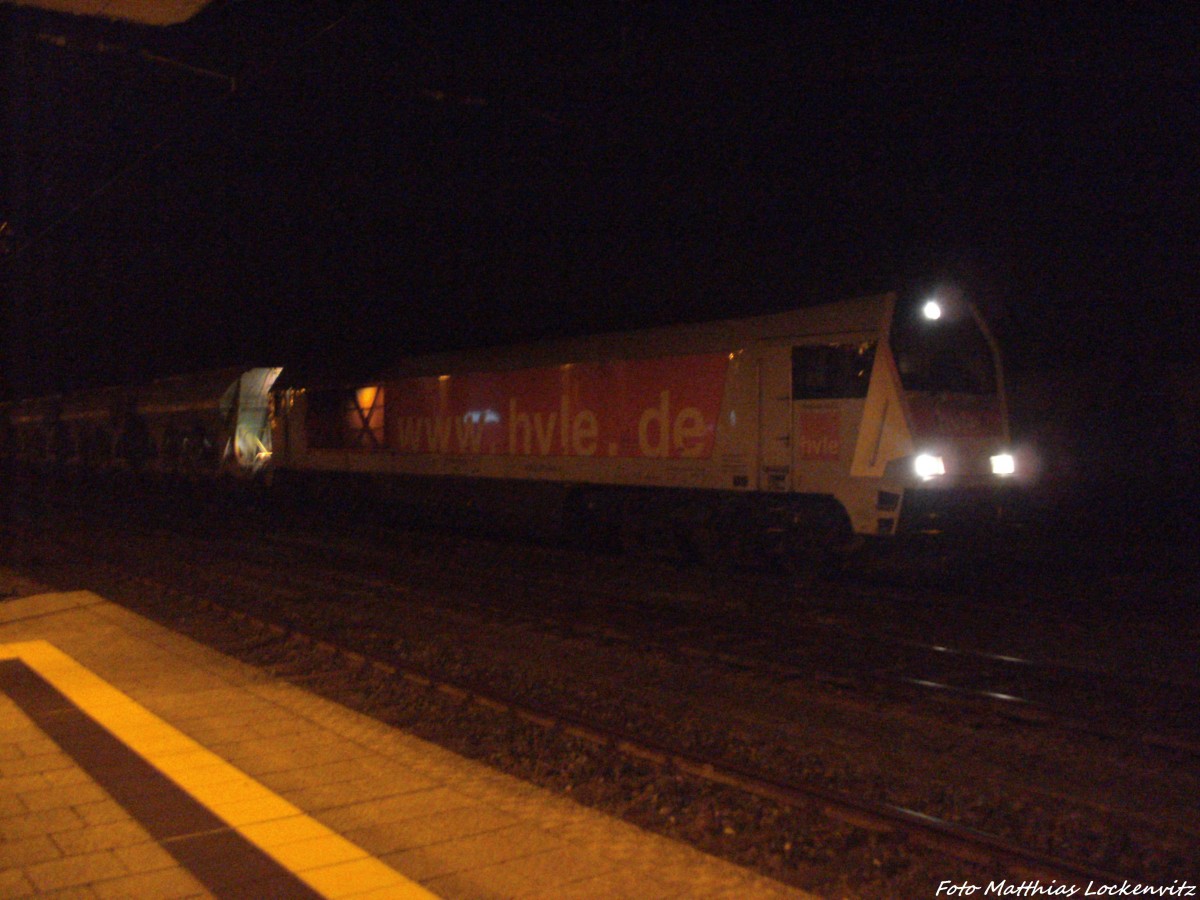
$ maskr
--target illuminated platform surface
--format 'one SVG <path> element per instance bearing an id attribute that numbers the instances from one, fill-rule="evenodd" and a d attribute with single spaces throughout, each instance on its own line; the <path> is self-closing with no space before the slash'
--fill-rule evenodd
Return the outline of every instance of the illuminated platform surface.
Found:
<path id="1" fill-rule="evenodd" d="M 377 897 L 712 898 L 803 897 L 803 893 L 586 808 L 419 740 L 228 658 L 87 592 L 21 596 L 0 603 L 0 897 L 63 895 L 83 897 Z"/>

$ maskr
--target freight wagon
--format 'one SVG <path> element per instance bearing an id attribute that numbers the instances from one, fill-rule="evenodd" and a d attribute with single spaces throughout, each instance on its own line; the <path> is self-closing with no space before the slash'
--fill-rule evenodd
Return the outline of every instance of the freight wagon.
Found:
<path id="1" fill-rule="evenodd" d="M 281 369 L 236 367 L 158 380 L 142 386 L 104 388 L 0 404 L 0 458 L 44 473 L 129 470 L 200 479 L 224 475 L 251 476 L 264 472 L 270 460 L 269 390 Z"/>

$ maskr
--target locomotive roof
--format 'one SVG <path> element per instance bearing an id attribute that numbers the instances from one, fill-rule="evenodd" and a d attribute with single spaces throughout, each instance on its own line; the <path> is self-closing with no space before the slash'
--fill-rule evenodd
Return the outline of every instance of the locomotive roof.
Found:
<path id="1" fill-rule="evenodd" d="M 884 294 L 753 317 L 543 341 L 466 351 L 428 354 L 406 358 L 384 372 L 384 378 L 459 372 L 506 370 L 576 362 L 739 351 L 753 345 L 771 341 L 822 336 L 866 335 L 878 333 L 884 326 L 889 304 L 896 295 Z"/>

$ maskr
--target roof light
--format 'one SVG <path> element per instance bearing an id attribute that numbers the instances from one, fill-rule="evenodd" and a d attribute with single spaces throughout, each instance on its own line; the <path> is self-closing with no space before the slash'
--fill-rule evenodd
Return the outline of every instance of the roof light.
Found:
<path id="1" fill-rule="evenodd" d="M 935 300 L 930 299 L 922 306 L 922 312 L 925 318 L 929 320 L 936 320 L 941 318 L 943 311 L 941 305 Z"/>

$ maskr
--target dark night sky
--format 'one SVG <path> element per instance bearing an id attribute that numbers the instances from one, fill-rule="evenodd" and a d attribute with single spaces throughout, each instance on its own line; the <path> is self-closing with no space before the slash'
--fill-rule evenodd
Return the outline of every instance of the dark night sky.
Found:
<path id="1" fill-rule="evenodd" d="M 220 2 L 181 27 L 151 29 L 2 8 L 4 177 L 0 216 L 13 230 L 0 264 L 6 307 L 3 395 L 126 381 L 244 361 L 366 373 L 414 350 L 758 313 L 875 290 L 957 279 L 993 316 L 1014 368 L 1168 364 L 1196 339 L 1198 147 L 1198 16 L 1190 4 L 1139 5 L 1111 13 L 1037 4 L 861 10 L 830 17 L 798 10 L 800 5 L 588 3 L 282 3 Z M 237 75 L 234 88 L 199 70 Z"/>

